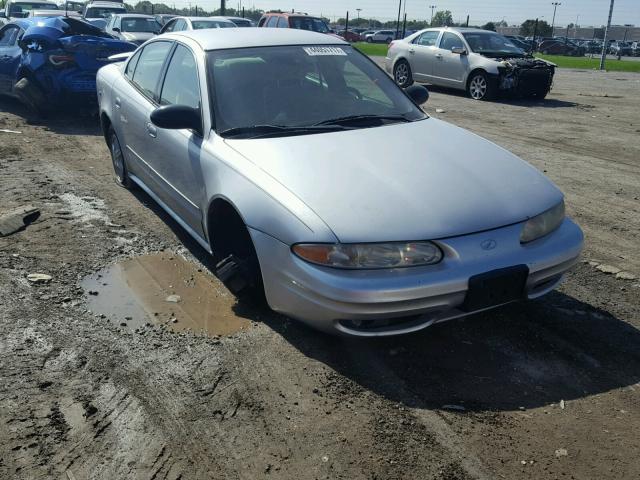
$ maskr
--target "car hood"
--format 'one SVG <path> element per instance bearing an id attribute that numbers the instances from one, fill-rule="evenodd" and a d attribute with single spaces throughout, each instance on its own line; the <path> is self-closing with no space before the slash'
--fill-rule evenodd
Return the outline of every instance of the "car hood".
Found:
<path id="1" fill-rule="evenodd" d="M 155 34 L 150 32 L 122 32 L 121 35 L 124 40 L 131 42 L 139 43 L 143 43 L 155 36 Z"/>
<path id="2" fill-rule="evenodd" d="M 422 121 L 342 132 L 264 139 L 225 140 L 231 147 L 257 165 L 301 199 L 330 227 L 341 242 L 397 241 L 446 238 L 495 228 L 523 221 L 552 207 L 562 199 L 562 193 L 548 179 L 529 164 L 494 144 L 467 131 L 433 118 Z"/>

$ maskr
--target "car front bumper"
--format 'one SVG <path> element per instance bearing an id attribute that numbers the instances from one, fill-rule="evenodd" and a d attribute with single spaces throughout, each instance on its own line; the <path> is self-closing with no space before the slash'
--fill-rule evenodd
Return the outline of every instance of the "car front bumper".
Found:
<path id="1" fill-rule="evenodd" d="M 524 245 L 518 242 L 523 223 L 494 230 L 435 241 L 444 252 L 444 259 L 437 265 L 389 270 L 340 270 L 312 265 L 294 256 L 289 246 L 262 232 L 250 229 L 259 259 L 264 281 L 266 297 L 272 309 L 299 320 L 326 332 L 362 336 L 383 336 L 413 332 L 439 322 L 475 313 L 461 309 L 472 276 L 516 265 L 527 265 L 529 270 L 523 298 L 533 299 L 547 293 L 559 284 L 564 273 L 576 263 L 583 247 L 583 235 L 581 229 L 569 219 L 565 219 L 562 225 L 549 235 Z M 488 244 L 495 247 L 485 251 Z"/>

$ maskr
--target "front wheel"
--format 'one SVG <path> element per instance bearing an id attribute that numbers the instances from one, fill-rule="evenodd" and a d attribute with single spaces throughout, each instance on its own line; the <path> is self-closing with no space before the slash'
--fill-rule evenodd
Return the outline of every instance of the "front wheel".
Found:
<path id="1" fill-rule="evenodd" d="M 473 74 L 468 83 L 467 92 L 470 97 L 475 100 L 492 100 L 496 97 L 495 87 L 485 72 L 478 72 Z"/>
<path id="2" fill-rule="evenodd" d="M 132 189 L 132 183 L 129 177 L 123 152 L 118 138 L 113 128 L 110 126 L 108 134 L 109 145 L 114 171 L 115 180 L 118 185 L 127 189 Z"/>
<path id="3" fill-rule="evenodd" d="M 411 70 L 409 63 L 405 60 L 401 60 L 396 63 L 393 70 L 395 83 L 402 88 L 406 88 L 410 86 L 414 83 Z"/>

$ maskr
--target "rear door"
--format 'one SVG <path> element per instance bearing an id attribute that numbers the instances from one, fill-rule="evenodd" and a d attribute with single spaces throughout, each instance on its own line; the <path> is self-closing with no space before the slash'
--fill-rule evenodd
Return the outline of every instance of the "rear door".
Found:
<path id="1" fill-rule="evenodd" d="M 162 184 L 158 183 L 151 164 L 154 150 L 155 133 L 150 121 L 150 113 L 159 106 L 159 93 L 160 82 L 166 62 L 174 45 L 172 41 L 156 41 L 146 45 L 128 64 L 125 76 L 119 84 L 114 87 L 114 103 L 115 111 L 119 111 L 120 137 L 131 173 L 138 177 L 157 195 L 163 199 Z M 135 62 L 134 68 L 130 69 L 131 63 Z"/>
<path id="2" fill-rule="evenodd" d="M 21 48 L 17 45 L 21 34 L 21 29 L 16 25 L 7 25 L 0 29 L 0 92 L 4 94 L 11 94 L 16 79 L 17 71 L 19 67 L 21 56 Z"/>
<path id="3" fill-rule="evenodd" d="M 432 81 L 434 64 L 436 60 L 435 56 L 437 52 L 436 46 L 440 31 L 427 31 L 417 37 L 409 47 L 409 56 L 412 72 L 415 79 L 421 81 Z"/>
<path id="4" fill-rule="evenodd" d="M 464 88 L 464 81 L 465 75 L 469 68 L 468 55 L 463 55 L 451 52 L 452 48 L 467 48 L 461 37 L 452 32 L 443 32 L 435 57 L 433 75 L 436 80 L 444 85 L 456 88 Z"/>

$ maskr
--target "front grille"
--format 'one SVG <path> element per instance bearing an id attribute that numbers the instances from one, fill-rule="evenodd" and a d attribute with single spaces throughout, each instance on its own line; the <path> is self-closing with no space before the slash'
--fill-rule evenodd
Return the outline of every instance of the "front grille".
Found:
<path id="1" fill-rule="evenodd" d="M 525 96 L 545 92 L 550 88 L 553 76 L 551 71 L 547 69 L 528 69 L 519 72 L 518 79 L 518 93 Z"/>

